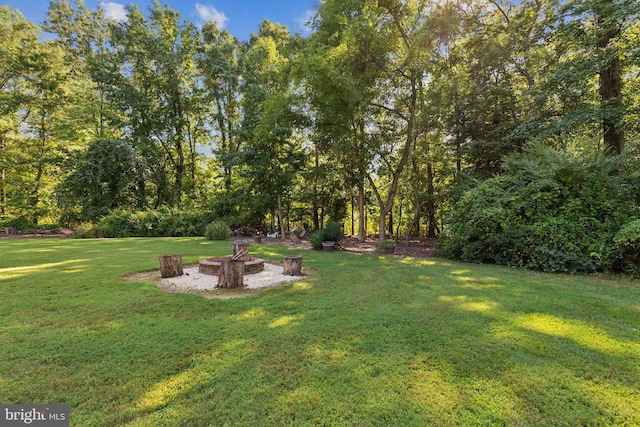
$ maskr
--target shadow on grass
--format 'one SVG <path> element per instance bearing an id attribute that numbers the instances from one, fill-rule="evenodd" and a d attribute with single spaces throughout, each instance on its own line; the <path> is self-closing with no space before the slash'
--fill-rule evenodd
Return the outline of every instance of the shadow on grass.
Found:
<path id="1" fill-rule="evenodd" d="M 265 291 L 251 299 L 220 301 L 160 292 L 148 284 L 120 282 L 120 274 L 153 268 L 160 253 L 181 253 L 189 261 L 230 252 L 226 242 L 218 244 L 195 239 L 120 239 L 101 243 L 73 241 L 51 254 L 46 244 L 35 245 L 44 251 L 28 259 L 0 260 L 0 297 L 9 304 L 0 309 L 0 336 L 7 345 L 0 350 L 0 402 L 48 401 L 71 404 L 73 425 L 310 425 L 607 425 L 640 423 L 637 401 L 640 391 L 639 291 L 637 285 L 619 289 L 605 281 L 532 273 L 439 260 L 303 252 L 304 264 L 319 270 L 319 277 Z M 300 251 L 268 245 L 252 245 L 252 253 L 275 260 Z M 4 277 L 1 269 L 24 268 L 28 271 L 21 277 Z M 91 270 L 85 260 L 88 250 L 97 250 Z M 43 254 L 56 266 L 28 269 L 43 263 Z M 61 274 L 64 269 L 82 267 L 77 275 Z"/>

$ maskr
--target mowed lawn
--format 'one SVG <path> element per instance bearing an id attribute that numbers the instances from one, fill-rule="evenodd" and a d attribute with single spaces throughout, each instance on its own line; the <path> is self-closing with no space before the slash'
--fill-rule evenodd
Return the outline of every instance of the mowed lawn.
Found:
<path id="1" fill-rule="evenodd" d="M 525 426 L 640 425 L 640 282 L 625 278 L 549 275 L 498 267 L 456 263 L 441 259 L 423 259 L 299 251 L 266 244 L 251 244 L 251 253 L 280 262 L 285 255 L 303 253 L 303 265 L 317 271 L 301 281 L 240 299 L 208 301 L 198 296 L 160 292 L 153 284 L 122 281 L 125 273 L 158 269 L 158 255 L 181 253 L 186 264 L 204 257 L 230 254 L 231 242 L 213 242 L 198 238 L 159 239 L 33 240 L 0 240 L 0 403 L 69 403 L 72 426 L 264 426 L 269 425 L 424 426 Z"/>

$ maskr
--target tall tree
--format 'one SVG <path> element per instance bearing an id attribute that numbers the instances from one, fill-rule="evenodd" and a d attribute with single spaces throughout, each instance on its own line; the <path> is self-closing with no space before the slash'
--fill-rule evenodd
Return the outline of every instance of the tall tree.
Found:
<path id="1" fill-rule="evenodd" d="M 458 171 L 467 171 L 484 178 L 499 171 L 504 156 L 521 150 L 526 142 L 526 136 L 514 132 L 525 120 L 529 119 L 530 90 L 536 83 L 541 48 L 538 44 L 543 2 L 535 1 L 514 2 L 497 0 L 490 0 L 487 7 L 465 3 L 451 4 L 441 9 L 442 22 L 448 23 L 449 28 L 439 25 L 441 49 L 436 54 L 437 86 L 430 91 L 438 96 L 450 137 L 450 143 L 458 156 L 457 165 Z"/>
<path id="2" fill-rule="evenodd" d="M 28 117 L 25 121 L 25 134 L 27 142 L 24 152 L 28 159 L 29 163 L 26 168 L 30 175 L 26 189 L 30 195 L 28 203 L 32 221 L 38 224 L 39 217 L 46 214 L 48 208 L 41 203 L 51 204 L 52 200 L 44 200 L 52 194 L 55 177 L 61 163 L 74 142 L 69 138 L 68 113 L 70 69 L 64 60 L 64 52 L 60 47 L 50 42 L 45 42 L 35 62 L 36 67 L 35 72 L 29 77 L 28 102 L 27 107 L 29 111 Z"/>
<path id="3" fill-rule="evenodd" d="M 199 65 L 203 78 L 205 92 L 204 96 L 210 111 L 209 125 L 213 129 L 214 151 L 221 166 L 224 178 L 224 188 L 227 193 L 231 192 L 233 181 L 233 168 L 239 164 L 239 148 L 240 139 L 238 135 L 241 117 L 241 89 L 240 85 L 241 75 L 241 70 L 240 66 L 245 50 L 242 44 L 225 30 L 219 30 L 215 23 L 208 22 L 202 27 L 203 50 Z"/>
<path id="4" fill-rule="evenodd" d="M 300 111 L 296 109 L 298 95 L 293 89 L 291 71 L 291 60 L 293 41 L 286 27 L 266 21 L 261 25 L 258 35 L 253 35 L 243 64 L 244 91 L 243 106 L 244 115 L 242 134 L 245 141 L 244 155 L 251 191 L 254 191 L 263 205 L 277 214 L 280 233 L 285 236 L 283 200 L 304 163 L 301 137 L 297 130 L 304 123 L 304 118 Z"/>
<path id="5" fill-rule="evenodd" d="M 37 27 L 25 19 L 21 13 L 7 6 L 0 6 L 0 37 L 3 41 L 0 45 L 0 215 L 5 215 L 14 207 L 21 205 L 17 184 L 21 181 L 19 169 L 20 146 L 24 142 L 20 130 L 21 126 L 28 117 L 30 111 L 27 105 L 28 87 L 29 79 L 36 67 L 35 63 L 40 47 Z"/>
<path id="6" fill-rule="evenodd" d="M 64 208 L 65 222 L 93 221 L 106 215 L 115 208 L 132 209 L 136 207 L 137 195 L 137 169 L 140 163 L 133 147 L 128 142 L 120 140 L 99 139 L 91 142 L 86 150 L 82 153 L 73 170 L 57 187 L 57 195 L 59 204 Z"/>
<path id="7" fill-rule="evenodd" d="M 621 154 L 625 144 L 624 131 L 627 108 L 623 95 L 625 81 L 630 80 L 631 74 L 624 74 L 629 65 L 623 62 L 625 55 L 623 40 L 629 30 L 638 20 L 640 8 L 637 2 L 622 0 L 590 0 L 586 1 L 544 1 L 543 15 L 538 23 L 539 30 L 538 46 L 545 46 L 548 54 L 539 64 L 539 76 L 531 91 L 533 112 L 518 131 L 533 139 L 563 143 L 582 138 L 608 155 Z"/>
<path id="8" fill-rule="evenodd" d="M 605 1 L 592 1 L 590 7 L 595 18 L 596 45 L 599 59 L 599 92 L 601 100 L 603 137 L 605 154 L 618 155 L 622 153 L 625 143 L 623 124 L 624 109 L 622 91 L 623 78 L 622 72 L 620 45 L 621 34 L 626 22 L 635 15 L 636 18 L 640 9 L 637 4 L 633 6 L 611 0 Z"/>
<path id="9" fill-rule="evenodd" d="M 326 1 L 319 6 L 314 24 L 315 30 L 309 39 L 303 61 L 302 76 L 315 118 L 314 122 L 315 142 L 319 151 L 331 159 L 332 166 L 339 165 L 347 188 L 355 188 L 358 201 L 358 240 L 365 241 L 365 189 L 367 170 L 372 161 L 371 154 L 367 148 L 371 142 L 368 124 L 372 120 L 368 108 L 377 93 L 375 82 L 378 76 L 378 69 L 372 58 L 371 51 L 381 51 L 380 39 L 375 37 L 375 27 L 365 15 L 366 3 L 354 1 L 346 2 Z"/>
<path id="10" fill-rule="evenodd" d="M 129 6 L 127 20 L 112 26 L 111 43 L 113 47 L 113 62 L 104 76 L 103 83 L 111 100 L 119 105 L 126 115 L 122 124 L 141 153 L 150 160 L 152 181 L 156 189 L 156 206 L 164 204 L 181 204 L 184 196 L 193 191 L 196 185 L 195 178 L 199 160 L 197 145 L 202 142 L 206 134 L 203 118 L 204 111 L 201 85 L 196 69 L 195 54 L 199 46 L 196 27 L 189 22 L 179 22 L 179 13 L 154 1 L 149 21 L 136 6 Z"/>
<path id="11" fill-rule="evenodd" d="M 104 11 L 100 7 L 93 12 L 86 6 L 82 0 L 76 0 L 75 4 L 71 4 L 68 0 L 55 0 L 50 3 L 47 18 L 43 24 L 44 30 L 57 36 L 54 42 L 64 49 L 66 62 L 70 67 L 73 78 L 72 83 L 77 86 L 71 90 L 72 102 L 75 117 L 74 121 L 78 127 L 83 127 L 84 138 L 98 138 L 120 135 L 119 129 L 114 124 L 118 122 L 112 118 L 120 113 L 107 100 L 102 79 L 108 65 L 106 61 L 109 53 L 108 41 L 109 33 L 109 19 L 105 17 Z"/>
<path id="12" fill-rule="evenodd" d="M 320 6 L 315 39 L 317 52 L 331 60 L 343 76 L 332 75 L 330 70 L 316 65 L 316 70 L 329 77 L 324 84 L 319 78 L 314 80 L 315 87 L 327 94 L 328 85 L 348 89 L 332 97 L 322 97 L 317 104 L 327 124 L 349 135 L 355 149 L 347 152 L 359 154 L 353 157 L 361 160 L 357 166 L 362 177 L 367 180 L 379 204 L 379 239 L 384 241 L 386 218 L 392 211 L 400 180 L 418 135 L 425 130 L 419 128 L 420 107 L 418 100 L 419 88 L 429 80 L 428 60 L 433 50 L 433 38 L 431 12 L 436 5 L 426 1 L 381 1 L 351 2 L 326 1 Z M 346 114 L 337 111 L 347 105 Z M 338 144 L 336 151 L 346 151 Z"/>

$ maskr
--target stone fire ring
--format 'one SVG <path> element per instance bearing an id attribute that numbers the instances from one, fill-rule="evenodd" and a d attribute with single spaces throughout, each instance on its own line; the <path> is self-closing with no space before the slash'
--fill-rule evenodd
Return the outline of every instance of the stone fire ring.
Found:
<path id="1" fill-rule="evenodd" d="M 217 276 L 222 262 L 230 260 L 231 256 L 225 257 L 216 257 L 204 259 L 199 261 L 199 272 L 203 274 Z M 244 261 L 245 261 L 244 272 L 246 274 L 254 274 L 262 272 L 264 269 L 264 260 L 262 259 L 249 256 L 245 256 L 238 259 Z"/>

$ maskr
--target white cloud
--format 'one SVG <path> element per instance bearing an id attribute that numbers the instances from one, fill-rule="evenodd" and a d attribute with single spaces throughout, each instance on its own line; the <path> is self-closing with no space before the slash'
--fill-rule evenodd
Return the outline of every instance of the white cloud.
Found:
<path id="1" fill-rule="evenodd" d="M 229 18 L 225 16 L 223 12 L 218 11 L 215 7 L 211 6 L 203 5 L 198 2 L 195 6 L 198 17 L 204 22 L 210 21 L 216 23 L 218 29 L 224 29 L 225 25 Z"/>
<path id="2" fill-rule="evenodd" d="M 295 21 L 298 25 L 303 34 L 307 35 L 311 33 L 313 29 L 312 26 L 312 21 L 316 14 L 316 10 L 312 9 L 310 10 L 306 10 L 302 16 L 298 17 Z"/>
<path id="3" fill-rule="evenodd" d="M 124 5 L 119 3 L 111 2 L 101 2 L 100 6 L 104 11 L 106 18 L 110 18 L 116 21 L 121 22 L 127 20 L 127 13 Z"/>

